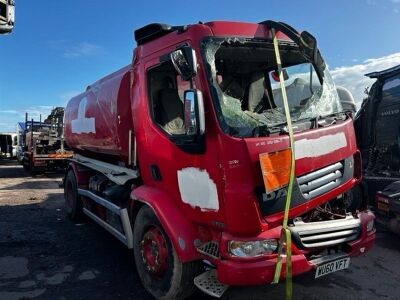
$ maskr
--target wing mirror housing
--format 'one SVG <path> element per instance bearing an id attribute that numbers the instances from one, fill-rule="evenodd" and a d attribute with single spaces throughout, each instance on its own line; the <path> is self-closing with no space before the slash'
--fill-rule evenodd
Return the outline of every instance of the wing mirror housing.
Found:
<path id="1" fill-rule="evenodd" d="M 11 33 L 13 29 L 15 20 L 15 7 L 14 0 L 0 0 L 0 34 L 4 34 Z"/>
<path id="2" fill-rule="evenodd" d="M 307 31 L 303 31 L 300 35 L 300 47 L 305 56 L 315 65 L 316 69 L 318 69 L 320 74 L 322 75 L 324 70 L 325 70 L 326 66 L 324 59 L 323 59 L 317 46 L 317 41 L 315 37 L 308 32 Z"/>
<path id="3" fill-rule="evenodd" d="M 205 121 L 204 104 L 202 95 L 201 91 L 195 89 L 191 89 L 184 92 L 184 118 L 186 135 L 191 136 L 200 136 L 204 134 L 205 130 Z"/>
<path id="4" fill-rule="evenodd" d="M 184 46 L 174 51 L 170 54 L 170 58 L 176 70 L 183 80 L 187 81 L 194 77 L 197 73 L 197 60 L 195 52 L 190 46 Z"/>

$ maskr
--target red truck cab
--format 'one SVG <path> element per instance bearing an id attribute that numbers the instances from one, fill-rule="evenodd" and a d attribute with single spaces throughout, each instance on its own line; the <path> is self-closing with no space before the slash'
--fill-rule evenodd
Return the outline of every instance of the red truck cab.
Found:
<path id="1" fill-rule="evenodd" d="M 286 198 L 287 181 L 281 178 L 278 166 L 274 175 L 262 173 L 260 154 L 279 154 L 289 147 L 286 120 L 269 23 L 219 22 L 174 27 L 162 24 L 151 24 L 136 31 L 137 47 L 130 65 L 98 81 L 68 103 L 66 110 L 65 138 L 68 144 L 78 155 L 71 163 L 65 177 L 65 194 L 69 216 L 76 217 L 82 211 L 113 234 L 134 251 L 138 272 L 146 289 L 156 298 L 184 298 L 192 293 L 193 284 L 211 295 L 220 296 L 227 286 L 270 284 L 273 278 Z M 282 31 L 277 31 L 283 70 L 295 137 L 296 176 L 289 215 L 289 228 L 293 237 L 292 252 L 293 276 L 316 269 L 316 277 L 348 267 L 349 257 L 362 254 L 372 246 L 375 238 L 374 216 L 360 199 L 356 199 L 352 190 L 361 180 L 360 154 L 357 149 L 352 119 L 343 110 L 334 84 L 321 56 L 311 58 Z M 270 177 L 277 181 L 268 189 Z M 278 23 L 296 33 L 289 25 Z"/>

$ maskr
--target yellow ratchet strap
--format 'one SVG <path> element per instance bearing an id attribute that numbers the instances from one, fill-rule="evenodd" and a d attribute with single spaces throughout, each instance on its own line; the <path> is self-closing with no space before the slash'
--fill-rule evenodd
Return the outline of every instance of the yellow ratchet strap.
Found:
<path id="1" fill-rule="evenodd" d="M 274 284 L 278 283 L 280 278 L 282 265 L 282 255 L 284 242 L 286 244 L 285 248 L 286 252 L 286 286 L 285 299 L 292 299 L 292 271 L 291 248 L 291 233 L 288 227 L 288 221 L 291 199 L 293 185 L 295 172 L 295 153 L 294 138 L 290 113 L 287 96 L 282 69 L 279 47 L 275 29 L 271 28 L 271 33 L 272 32 L 274 48 L 276 59 L 279 77 L 286 118 L 289 137 L 289 144 L 291 151 L 291 158 L 289 182 L 288 184 L 283 223 L 278 250 L 278 254 L 275 271 L 274 278 L 272 283 Z"/>

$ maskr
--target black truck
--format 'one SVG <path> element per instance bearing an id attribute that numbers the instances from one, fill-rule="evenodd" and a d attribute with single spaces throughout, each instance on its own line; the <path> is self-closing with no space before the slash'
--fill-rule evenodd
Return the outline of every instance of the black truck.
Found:
<path id="1" fill-rule="evenodd" d="M 362 189 L 374 205 L 380 221 L 393 231 L 400 234 L 400 65 L 382 71 L 369 73 L 365 75 L 376 80 L 368 92 L 368 97 L 364 99 L 360 109 L 355 116 L 355 125 L 358 147 L 361 152 L 363 160 L 363 176 Z"/>

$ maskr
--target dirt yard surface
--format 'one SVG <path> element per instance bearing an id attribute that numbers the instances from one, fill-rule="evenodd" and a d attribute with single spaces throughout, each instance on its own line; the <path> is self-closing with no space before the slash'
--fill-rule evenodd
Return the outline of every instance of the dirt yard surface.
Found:
<path id="1" fill-rule="evenodd" d="M 0 161 L 0 300 L 37 299 L 152 299 L 142 287 L 134 266 L 133 258 L 129 250 L 100 227 L 90 221 L 76 224 L 66 219 L 63 200 L 63 191 L 60 187 L 62 174 L 50 173 L 44 175 L 30 176 L 16 163 L 8 161 Z M 314 280 L 313 272 L 294 279 L 294 299 L 400 299 L 400 238 L 380 228 L 375 247 L 364 256 L 352 259 L 349 269 Z M 244 288 L 231 288 L 224 294 L 223 299 L 283 299 L 285 285 L 281 284 L 277 286 L 268 286 Z M 211 299 L 199 292 L 193 297 L 197 299 Z"/>

